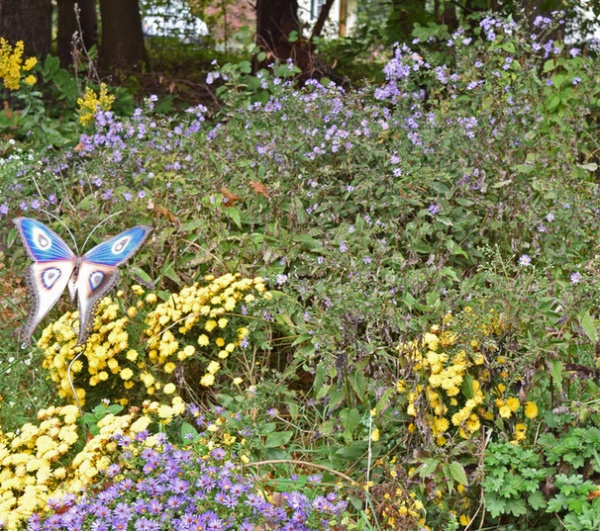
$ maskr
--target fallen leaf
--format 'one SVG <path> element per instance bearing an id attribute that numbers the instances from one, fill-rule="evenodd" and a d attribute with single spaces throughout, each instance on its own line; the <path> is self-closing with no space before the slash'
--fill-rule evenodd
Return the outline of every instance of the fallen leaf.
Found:
<path id="1" fill-rule="evenodd" d="M 225 200 L 224 202 L 224 206 L 226 207 L 230 207 L 235 206 L 236 202 L 241 200 L 242 198 L 231 193 L 227 188 L 223 187 L 220 190 L 223 195 Z"/>
<path id="2" fill-rule="evenodd" d="M 265 185 L 257 181 L 252 181 L 251 179 L 250 184 L 250 185 L 253 190 L 256 194 L 262 194 L 265 198 L 269 199 L 270 197 L 268 190 Z"/>

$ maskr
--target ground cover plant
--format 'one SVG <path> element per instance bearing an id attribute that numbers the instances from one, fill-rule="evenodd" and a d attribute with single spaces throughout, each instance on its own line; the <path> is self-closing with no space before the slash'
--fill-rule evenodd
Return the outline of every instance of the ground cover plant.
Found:
<path id="1" fill-rule="evenodd" d="M 119 95 L 107 85 L 88 88 L 72 105 L 72 120 L 60 128 L 63 147 L 42 149 L 37 137 L 28 144 L 17 125 L 1 145 L 0 278 L 4 315 L 0 420 L 0 518 L 8 529 L 190 529 L 199 525 L 210 529 L 592 529 L 598 525 L 598 274 L 600 68 L 592 52 L 551 39 L 553 20 L 538 16 L 531 32 L 512 20 L 486 16 L 473 29 L 457 31 L 441 48 L 419 41 L 389 49 L 381 83 L 350 91 L 324 79 L 295 83 L 296 67 L 288 63 L 252 74 L 250 62 L 215 65 L 205 81 L 213 88 L 218 106 L 193 105 L 181 113 L 163 114 L 159 97 L 149 96 L 129 114 L 119 111 Z M 83 240 L 98 224 L 89 246 L 140 222 L 154 226 L 153 233 L 125 273 L 117 291 L 100 303 L 89 342 L 77 348 L 76 315 L 65 300 L 47 319 L 33 349 L 22 349 L 14 330 L 28 306 L 21 280 L 28 261 L 10 219 L 19 215 L 38 218 L 67 238 L 66 227 Z M 34 84 L 14 84 L 36 73 L 34 65 L 13 60 L 10 78 L 0 69 L 9 106 L 33 97 Z M 70 376 L 83 414 L 75 406 Z"/>

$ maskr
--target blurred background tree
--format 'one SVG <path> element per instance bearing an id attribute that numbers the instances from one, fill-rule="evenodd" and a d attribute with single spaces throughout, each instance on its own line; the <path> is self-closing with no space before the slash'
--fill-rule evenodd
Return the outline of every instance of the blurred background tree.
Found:
<path id="1" fill-rule="evenodd" d="M 305 72 L 312 74 L 314 53 L 320 47 L 334 53 L 320 57 L 321 61 L 345 65 L 367 53 L 376 53 L 378 46 L 384 49 L 396 42 L 411 42 L 416 35 L 423 41 L 433 37 L 448 36 L 460 26 L 469 28 L 483 12 L 494 12 L 532 21 L 539 15 L 545 16 L 559 9 L 565 12 L 563 25 L 558 28 L 556 37 L 566 35 L 571 43 L 588 39 L 592 31 L 596 31 L 600 14 L 600 2 L 588 0 L 435 0 L 428 2 L 417 0 L 259 0 L 254 3 L 244 0 L 59 0 L 53 4 L 52 0 L 0 0 L 0 35 L 12 43 L 23 39 L 27 54 L 42 57 L 53 51 L 59 56 L 62 67 L 71 64 L 74 56 L 79 58 L 83 48 L 90 51 L 97 43 L 99 65 L 105 73 L 149 71 L 145 38 L 153 37 L 144 29 L 144 21 L 149 12 L 158 10 L 166 25 L 170 18 L 176 21 L 169 26 L 177 28 L 181 18 L 196 19 L 196 35 L 178 41 L 205 54 L 234 52 L 248 55 L 252 41 L 267 54 L 261 67 L 276 59 L 282 61 L 292 58 Z M 56 46 L 52 43 L 53 5 L 57 7 Z M 340 39 L 347 44 L 337 48 L 326 43 Z M 341 53 L 347 53 L 348 63 L 343 62 Z"/>

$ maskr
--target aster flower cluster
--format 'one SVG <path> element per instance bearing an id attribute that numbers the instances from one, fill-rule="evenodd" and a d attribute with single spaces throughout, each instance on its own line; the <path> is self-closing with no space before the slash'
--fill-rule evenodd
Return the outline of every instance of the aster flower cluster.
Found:
<path id="1" fill-rule="evenodd" d="M 226 451 L 215 447 L 207 456 L 203 451 L 198 454 L 194 446 L 182 449 L 171 443 L 164 434 L 155 437 L 156 444 L 148 445 L 142 432 L 133 439 L 128 436 L 118 436 L 114 438 L 120 447 L 121 457 L 104 470 L 105 479 L 79 499 L 70 494 L 49 503 L 55 514 L 36 514 L 29 519 L 28 527 L 30 531 L 60 530 L 69 531 L 128 529 L 155 531 L 166 528 L 176 531 L 203 529 L 215 531 L 250 531 L 259 528 L 271 528 L 289 531 L 323 531 L 335 528 L 348 505 L 334 493 L 310 497 L 297 491 L 266 494 L 252 478 L 244 475 L 236 462 L 226 458 Z"/>
<path id="2" fill-rule="evenodd" d="M 38 424 L 27 423 L 16 433 L 0 433 L 0 523 L 7 530 L 17 530 L 33 512 L 44 510 L 49 499 L 66 495 L 74 499 L 74 495 L 91 486 L 96 480 L 99 473 L 108 470 L 119 449 L 114 436 L 136 438 L 142 431 L 146 447 L 151 447 L 158 441 L 147 430 L 151 424 L 164 423 L 185 413 L 185 407 L 180 399 L 171 405 L 147 401 L 136 411 L 123 415 L 107 414 L 97 422 L 94 435 L 85 440 L 78 425 L 79 411 L 74 405 L 47 408 L 38 412 Z M 164 408 L 170 409 L 167 416 Z"/>

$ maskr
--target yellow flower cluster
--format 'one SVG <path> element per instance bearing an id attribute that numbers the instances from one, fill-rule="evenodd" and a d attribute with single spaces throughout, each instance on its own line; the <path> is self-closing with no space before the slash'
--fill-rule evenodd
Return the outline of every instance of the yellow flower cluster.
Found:
<path id="1" fill-rule="evenodd" d="M 499 416 L 504 419 L 509 419 L 516 416 L 522 405 L 521 401 L 515 397 L 504 398 L 501 396 L 494 401 L 494 404 L 498 410 Z M 518 444 L 526 439 L 527 425 L 523 422 L 517 422 L 514 426 L 514 436 L 511 443 Z M 528 401 L 524 404 L 523 413 L 526 418 L 531 420 L 537 417 L 538 413 L 538 407 L 533 401 Z M 496 394 L 503 395 L 506 391 L 506 387 L 503 383 L 499 383 L 495 390 Z"/>
<path id="2" fill-rule="evenodd" d="M 457 435 L 467 440 L 480 430 L 482 421 L 513 418 L 522 407 L 521 400 L 515 397 L 506 396 L 506 384 L 492 382 L 491 364 L 484 359 L 477 340 L 462 341 L 463 349 L 459 345 L 459 335 L 449 330 L 444 331 L 439 326 L 435 326 L 419 340 L 400 345 L 398 350 L 406 366 L 405 377 L 396 383 L 396 391 L 407 398 L 406 413 L 416 419 L 408 428 L 413 430 L 426 426 L 438 445 L 446 445 L 448 435 Z M 504 332 L 507 325 L 491 310 L 488 318 L 477 327 L 489 351 L 494 351 L 496 347 L 492 336 Z M 470 308 L 466 308 L 464 316 L 465 324 L 474 332 L 477 317 Z M 526 402 L 523 409 L 525 417 L 532 420 L 539 413 L 534 402 Z M 498 373 L 501 378 L 508 378 L 507 370 L 502 366 L 506 363 L 502 356 L 497 356 L 492 366 L 501 369 Z M 521 423 L 515 426 L 514 441 L 519 442 L 525 439 L 526 425 Z M 451 315 L 444 317 L 444 325 L 449 325 L 453 319 Z M 493 402 L 496 409 L 486 407 L 484 402 L 490 407 Z"/>
<path id="3" fill-rule="evenodd" d="M 37 59 L 33 57 L 26 59 L 24 63 L 22 58 L 24 47 L 23 41 L 18 41 L 13 48 L 7 40 L 0 38 L 0 77 L 3 81 L 4 87 L 11 91 L 15 91 L 19 89 L 23 73 L 30 71 L 37 63 Z M 36 83 L 36 77 L 32 74 L 28 74 L 23 81 L 26 85 L 32 85 Z"/>
<path id="4" fill-rule="evenodd" d="M 406 381 L 402 380 L 397 383 L 397 391 L 406 395 L 408 400 L 407 414 L 414 417 L 418 416 L 420 408 L 438 445 L 446 444 L 445 435 L 452 425 L 461 437 L 467 439 L 480 428 L 480 420 L 475 410 L 484 401 L 484 395 L 477 380 L 469 375 L 469 367 L 483 364 L 483 356 L 478 352 L 472 352 L 469 356 L 464 349 L 452 349 L 457 339 L 457 335 L 449 331 L 441 332 L 439 326 L 434 326 L 429 333 L 425 334 L 422 340 L 403 345 L 398 348 L 400 354 L 407 357 L 414 372 L 423 376 L 412 390 L 407 390 Z M 420 399 L 423 395 L 427 398 L 424 404 Z M 438 352 L 441 346 L 446 351 Z"/>
<path id="5" fill-rule="evenodd" d="M 216 358 L 208 363 L 200 382 L 204 386 L 211 386 L 223 363 L 249 335 L 249 330 L 244 326 L 235 326 L 232 319 L 239 304 L 250 303 L 256 299 L 257 295 L 268 300 L 271 294 L 266 291 L 263 279 L 259 277 L 254 279 L 242 278 L 240 274 L 227 274 L 217 278 L 211 275 L 204 278 L 210 283 L 203 287 L 197 283 L 172 296 L 165 302 L 160 304 L 148 315 L 146 322 L 148 326 L 147 333 L 150 337 L 148 345 L 148 357 L 151 362 L 159 365 L 165 373 L 170 374 L 174 371 L 178 362 L 182 362 L 195 355 L 199 346 L 204 360 L 214 354 Z M 144 381 L 149 393 L 153 393 L 154 382 L 152 377 L 147 377 Z"/>
<path id="6" fill-rule="evenodd" d="M 57 384 L 59 397 L 72 399 L 72 392 L 67 375 L 68 367 L 72 359 L 84 349 L 83 354 L 87 363 L 81 357 L 74 362 L 72 368 L 72 377 L 92 388 L 118 374 L 119 378 L 112 378 L 112 383 L 121 386 L 126 390 L 131 389 L 134 384 L 132 380 L 133 372 L 138 355 L 137 351 L 129 348 L 129 336 L 125 328 L 129 321 L 128 317 L 123 316 L 119 317 L 119 305 L 108 297 L 99 302 L 94 321 L 93 330 L 84 346 L 76 347 L 77 334 L 72 325 L 78 318 L 78 312 L 68 312 L 44 329 L 37 345 L 44 350 L 43 367 L 49 371 L 51 379 Z M 86 390 L 82 387 L 75 387 L 80 404 L 85 404 Z M 124 397 L 112 396 L 110 398 L 118 400 L 124 405 L 127 401 Z M 76 377 L 83 372 L 85 366 L 87 373 L 84 379 Z"/>
<path id="7" fill-rule="evenodd" d="M 381 514 L 383 518 L 382 522 L 385 528 L 394 529 L 409 529 L 418 528 L 423 529 L 425 525 L 425 512 L 423 503 L 416 496 L 414 492 L 406 493 L 398 486 L 393 494 L 386 492 L 383 496 L 384 503 Z"/>
<path id="8" fill-rule="evenodd" d="M 116 457 L 118 448 L 115 435 L 133 436 L 148 427 L 152 422 L 167 423 L 175 417 L 182 415 L 186 407 L 180 397 L 175 397 L 170 405 L 147 401 L 143 404 L 139 411 L 121 415 L 108 414 L 98 422 L 99 433 L 88 439 L 83 449 L 69 460 L 75 445 L 85 439 L 77 433 L 78 409 L 72 405 L 48 408 L 39 412 L 37 424 L 26 424 L 16 433 L 0 433 L 0 520 L 9 531 L 21 529 L 25 520 L 33 513 L 44 511 L 50 498 L 59 498 L 67 493 L 78 493 L 96 481 L 99 472 L 105 470 Z M 146 447 L 157 444 L 155 436 L 150 436 L 145 441 Z"/>
<path id="9" fill-rule="evenodd" d="M 108 93 L 108 86 L 101 82 L 99 94 L 97 94 L 91 87 L 86 87 L 83 97 L 77 99 L 77 103 L 79 106 L 80 123 L 85 126 L 93 122 L 96 113 L 98 109 L 106 111 L 110 110 L 116 98 Z"/>
<path id="10" fill-rule="evenodd" d="M 156 294 L 150 293 L 143 298 L 144 289 L 134 284 L 130 289 L 140 297 L 136 304 L 122 313 L 118 304 L 108 297 L 99 301 L 93 323 L 92 331 L 84 346 L 76 346 L 77 332 L 72 325 L 78 321 L 78 312 L 68 312 L 44 329 L 37 345 L 44 350 L 43 367 L 49 371 L 51 379 L 56 383 L 59 396 L 74 401 L 68 375 L 69 363 L 81 353 L 73 363 L 71 374 L 79 402 L 82 406 L 93 391 L 94 405 L 101 397 L 124 404 L 132 403 L 134 385 L 144 398 L 160 390 L 166 395 L 175 394 L 176 386 L 171 380 L 177 364 L 201 353 L 203 361 L 215 355 L 206 362 L 205 373 L 200 380 L 201 385 L 208 386 L 212 385 L 225 360 L 249 335 L 249 329 L 240 324 L 238 305 L 250 303 L 258 297 L 271 298 L 261 278 L 247 279 L 231 274 L 215 278 L 211 276 L 206 278 L 210 283 L 202 288 L 197 284 L 185 288 L 147 313 L 144 334 L 149 338 L 147 351 L 131 347 L 127 327 L 146 303 L 153 304 L 157 302 Z"/>

